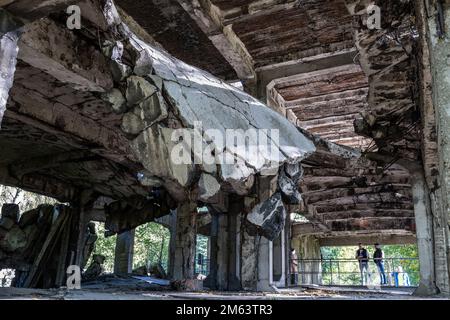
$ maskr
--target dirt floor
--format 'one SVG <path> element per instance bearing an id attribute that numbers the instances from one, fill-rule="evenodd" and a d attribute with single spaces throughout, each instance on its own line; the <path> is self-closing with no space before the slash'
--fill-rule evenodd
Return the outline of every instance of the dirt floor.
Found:
<path id="1" fill-rule="evenodd" d="M 322 288 L 308 289 L 302 288 L 286 289 L 282 289 L 278 292 L 268 293 L 230 292 L 217 292 L 209 291 L 192 293 L 186 292 L 162 291 L 149 291 L 141 289 L 137 289 L 117 288 L 111 287 L 102 289 L 98 288 L 75 290 L 68 290 L 64 289 L 54 290 L 21 289 L 19 288 L 0 288 L 0 300 L 113 300 L 332 300 L 336 299 L 343 300 L 418 300 L 437 299 L 448 300 L 448 298 L 442 297 L 417 297 L 413 296 L 411 290 L 407 291 L 386 290 L 380 291 L 355 289 L 351 288 Z"/>

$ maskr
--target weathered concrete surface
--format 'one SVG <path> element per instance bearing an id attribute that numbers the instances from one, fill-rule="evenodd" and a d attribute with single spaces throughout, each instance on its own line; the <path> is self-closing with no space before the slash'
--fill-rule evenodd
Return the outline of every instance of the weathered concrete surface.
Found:
<path id="1" fill-rule="evenodd" d="M 172 279 L 177 280 L 190 280 L 194 279 L 194 266 L 196 242 L 196 230 L 197 207 L 195 203 L 188 203 L 179 205 L 177 212 L 177 220 L 175 242 L 175 250 L 173 260 L 173 272 Z"/>
<path id="2" fill-rule="evenodd" d="M 450 208 L 450 106 L 450 64 L 448 54 L 450 50 L 450 9 L 447 4 L 440 1 L 432 1 L 427 9 L 436 14 L 434 16 L 429 13 L 427 21 L 428 26 L 427 35 L 429 53 L 430 55 L 433 91 L 433 100 L 436 112 L 436 118 L 439 153 L 439 169 L 440 173 L 439 190 L 436 196 L 438 203 L 434 208 L 434 217 L 433 221 L 434 225 L 434 232 L 436 275 L 436 284 L 441 293 L 450 294 L 450 246 L 449 242 L 450 236 L 449 230 Z"/>
<path id="3" fill-rule="evenodd" d="M 419 287 L 416 292 L 419 295 L 430 295 L 438 293 L 435 280 L 436 276 L 434 252 L 433 220 L 432 213 L 430 209 L 430 200 L 428 194 L 428 189 L 426 185 L 424 175 L 420 172 L 413 173 L 412 182 L 412 186 L 414 206 L 415 216 L 417 228 L 416 233 L 420 267 L 420 282 Z"/>
<path id="4" fill-rule="evenodd" d="M 134 230 L 130 231 L 127 231 L 117 235 L 115 251 L 114 273 L 119 274 L 128 274 L 132 272 L 133 262 L 134 249 L 135 237 L 135 231 Z"/>
<path id="5" fill-rule="evenodd" d="M 297 237 L 292 240 L 291 247 L 295 249 L 299 259 L 309 259 L 313 260 L 316 259 L 321 260 L 320 240 L 313 235 L 306 235 Z M 317 261 L 311 261 L 307 262 L 299 261 L 298 265 L 299 273 L 298 284 L 321 284 L 321 263 Z"/>

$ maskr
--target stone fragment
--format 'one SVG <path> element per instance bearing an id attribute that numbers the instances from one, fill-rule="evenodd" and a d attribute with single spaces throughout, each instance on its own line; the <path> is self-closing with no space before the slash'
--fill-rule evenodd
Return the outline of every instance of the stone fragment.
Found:
<path id="1" fill-rule="evenodd" d="M 296 184 L 283 172 L 282 172 L 279 177 L 278 182 L 279 187 L 283 196 L 283 201 L 284 199 L 287 204 L 293 205 L 297 205 L 301 203 L 302 199 L 301 195 Z"/>
<path id="2" fill-rule="evenodd" d="M 184 157 L 182 153 L 185 149 L 182 142 L 178 142 L 176 138 L 177 130 L 161 127 L 159 124 L 146 129 L 133 141 L 132 146 L 134 152 L 150 176 L 157 176 L 167 182 L 167 179 L 178 183 L 180 185 L 176 188 L 175 186 L 170 190 L 171 194 L 180 192 L 179 186 L 187 187 L 193 180 L 194 167 L 191 161 L 191 154 L 187 152 L 184 156 L 188 156 L 188 163 L 181 162 L 179 157 Z M 177 153 L 180 149 L 180 154 Z"/>
<path id="3" fill-rule="evenodd" d="M 131 106 L 138 104 L 151 96 L 157 91 L 157 88 L 151 84 L 143 78 L 138 76 L 132 76 L 127 79 L 127 84 L 126 97 L 128 105 Z"/>
<path id="4" fill-rule="evenodd" d="M 170 284 L 172 289 L 178 291 L 187 291 L 191 292 L 202 291 L 203 289 L 203 282 L 202 280 L 194 279 L 185 279 L 183 280 L 175 280 L 170 282 Z"/>
<path id="5" fill-rule="evenodd" d="M 149 54 L 146 50 L 143 50 L 138 53 L 138 57 L 135 63 L 135 66 L 133 71 L 135 75 L 141 76 L 151 75 L 153 68 L 152 63 L 152 59 Z"/>
<path id="6" fill-rule="evenodd" d="M 164 269 L 160 263 L 156 263 L 152 264 L 149 271 L 151 275 L 159 279 L 166 279 L 168 278 L 166 273 Z"/>
<path id="7" fill-rule="evenodd" d="M 125 133 L 133 135 L 137 135 L 139 134 L 145 129 L 144 124 L 141 118 L 134 109 L 133 111 L 128 112 L 123 116 L 121 128 Z"/>
<path id="8" fill-rule="evenodd" d="M 4 217 L 0 219 L 0 227 L 6 230 L 10 230 L 15 224 L 14 220 L 8 217 Z"/>
<path id="9" fill-rule="evenodd" d="M 200 178 L 198 183 L 199 189 L 199 200 L 205 202 L 209 202 L 212 198 L 216 196 L 220 190 L 220 185 L 216 179 L 216 178 L 211 175 L 203 173 Z"/>
<path id="10" fill-rule="evenodd" d="M 149 78 L 154 85 L 161 91 L 163 87 L 163 79 L 161 77 L 154 75 L 148 75 L 147 78 Z"/>
<path id="11" fill-rule="evenodd" d="M 104 267 L 103 265 L 106 259 L 106 257 L 102 255 L 94 254 L 92 258 L 92 262 L 91 263 L 85 272 L 83 273 L 82 278 L 85 282 L 86 281 L 94 280 L 100 276 L 104 273 Z"/>
<path id="12" fill-rule="evenodd" d="M 286 215 L 286 210 L 282 201 L 281 193 L 277 193 L 267 200 L 257 205 L 247 216 L 247 221 L 257 229 L 259 234 L 272 241 L 276 239 L 280 234 L 284 227 Z"/>
<path id="13" fill-rule="evenodd" d="M 1 214 L 1 218 L 5 218 L 6 217 L 11 218 L 14 222 L 18 222 L 20 214 L 19 206 L 16 204 L 4 204 L 2 207 Z"/>
<path id="14" fill-rule="evenodd" d="M 145 266 L 141 266 L 132 270 L 132 274 L 137 275 L 144 276 L 148 276 L 148 274 L 147 267 Z"/>
<path id="15" fill-rule="evenodd" d="M 110 63 L 111 72 L 114 80 L 115 81 L 119 83 L 123 81 L 130 76 L 132 72 L 130 67 L 117 60 L 112 60 Z"/>
<path id="16" fill-rule="evenodd" d="M 5 234 L 4 238 L 0 240 L 0 248 L 7 252 L 13 252 L 20 249 L 25 247 L 27 243 L 27 239 L 26 235 L 23 230 L 21 230 L 16 224 L 11 230 Z"/>
<path id="17" fill-rule="evenodd" d="M 102 94 L 102 99 L 107 102 L 111 105 L 111 107 L 115 113 L 119 114 L 123 113 L 127 111 L 127 107 L 126 100 L 122 93 L 119 89 L 115 88 L 110 91 L 106 93 Z"/>
<path id="18" fill-rule="evenodd" d="M 289 163 L 285 164 L 285 171 L 288 177 L 296 184 L 299 182 L 303 175 L 303 169 L 300 162 L 298 162 L 296 163 L 291 164 Z"/>
<path id="19" fill-rule="evenodd" d="M 167 107 L 165 101 L 160 93 L 156 93 L 139 104 L 141 111 L 141 116 L 144 123 L 147 128 L 155 123 L 167 118 L 168 114 Z"/>

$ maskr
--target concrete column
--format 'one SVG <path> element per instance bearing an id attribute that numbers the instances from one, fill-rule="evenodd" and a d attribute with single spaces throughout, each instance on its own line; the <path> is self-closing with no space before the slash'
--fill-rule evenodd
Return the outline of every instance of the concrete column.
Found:
<path id="1" fill-rule="evenodd" d="M 259 291 L 273 291 L 272 284 L 273 286 L 273 243 L 267 239 L 263 237 L 258 237 L 259 241 L 257 263 L 257 272 L 258 276 L 256 290 Z"/>
<path id="2" fill-rule="evenodd" d="M 439 182 L 434 191 L 437 202 L 437 206 L 433 206 L 434 256 L 436 285 L 440 293 L 450 295 L 450 248 L 449 229 L 450 207 L 450 61 L 449 57 L 450 47 L 450 7 L 446 1 L 427 1 L 425 6 L 423 1 L 418 0 L 416 6 L 422 11 L 422 15 L 425 16 L 427 28 L 425 32 L 429 51 L 431 69 L 433 102 L 435 111 L 436 121 L 436 133 L 438 138 Z"/>
<path id="3" fill-rule="evenodd" d="M 115 274 L 128 274 L 132 272 L 134 248 L 135 230 L 131 230 L 117 235 L 115 252 L 114 271 Z"/>
<path id="4" fill-rule="evenodd" d="M 420 283 L 418 289 L 416 290 L 416 294 L 421 295 L 426 295 L 435 294 L 437 291 L 435 284 L 434 250 L 433 245 L 434 241 L 433 236 L 433 219 L 432 214 L 430 211 L 430 203 L 428 194 L 428 190 L 423 173 L 419 171 L 412 174 L 412 188 L 416 226 L 416 233 L 419 257 L 420 269 Z"/>
<path id="5" fill-rule="evenodd" d="M 285 242 L 284 231 L 283 229 L 279 237 L 273 241 L 272 248 L 273 246 L 273 281 L 277 287 L 284 287 L 285 285 Z"/>
<path id="6" fill-rule="evenodd" d="M 315 260 L 313 261 L 303 262 L 299 262 L 298 269 L 300 273 L 298 279 L 298 284 L 322 284 L 321 269 L 321 264 L 320 260 L 321 258 L 320 243 L 318 239 L 314 236 L 308 235 L 303 236 L 298 236 L 292 240 L 292 246 L 296 251 L 299 259 L 310 260 Z"/>
<path id="7" fill-rule="evenodd" d="M 174 262 L 176 250 L 175 251 L 176 243 L 176 232 L 177 216 L 177 212 L 176 210 L 172 210 L 169 215 L 169 229 L 170 233 L 169 248 L 168 270 L 168 275 L 169 279 L 173 279 L 174 269 Z"/>
<path id="8" fill-rule="evenodd" d="M 218 254 L 219 246 L 218 242 L 219 228 L 219 213 L 215 212 L 216 211 L 211 211 L 211 225 L 209 243 L 208 247 L 209 249 L 210 268 L 208 277 L 205 279 L 204 286 L 210 289 L 214 290 L 218 290 Z"/>
<path id="9" fill-rule="evenodd" d="M 177 211 L 177 219 L 175 237 L 175 253 L 173 257 L 173 271 L 172 280 L 183 280 L 194 279 L 196 244 L 196 227 L 197 207 L 196 203 L 188 202 L 178 206 Z"/>
<path id="10" fill-rule="evenodd" d="M 241 229 L 241 246 L 240 269 L 240 278 L 243 290 L 252 291 L 274 291 L 273 272 L 273 245 L 271 241 L 261 236 L 257 235 L 255 236 L 250 234 L 249 231 L 245 229 Z"/>
<path id="11" fill-rule="evenodd" d="M 232 291 L 241 290 L 241 285 L 239 279 L 239 234 L 237 231 L 239 227 L 239 222 L 243 206 L 239 199 L 234 199 L 230 204 L 228 213 L 221 213 L 213 212 L 211 226 L 211 247 L 210 274 L 206 282 L 209 288 Z"/>
<path id="12" fill-rule="evenodd" d="M 238 263 L 239 259 L 238 257 L 239 253 L 238 247 L 239 243 L 238 238 L 238 229 L 240 225 L 240 221 L 241 215 L 244 209 L 244 202 L 243 198 L 239 197 L 231 197 L 229 203 L 229 211 L 227 215 L 227 236 L 228 234 L 227 245 L 227 290 L 240 290 L 241 286 L 239 278 L 239 267 Z"/>

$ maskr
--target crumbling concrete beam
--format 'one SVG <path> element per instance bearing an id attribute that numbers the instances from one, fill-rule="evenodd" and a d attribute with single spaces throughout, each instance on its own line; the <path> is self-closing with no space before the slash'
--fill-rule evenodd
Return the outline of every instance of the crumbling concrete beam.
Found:
<path id="1" fill-rule="evenodd" d="M 59 26 L 53 21 L 48 19 L 44 19 L 28 25 L 24 27 L 24 32 L 19 42 L 20 53 L 18 58 L 37 68 L 43 70 L 62 82 L 72 84 L 75 89 L 87 91 L 97 91 L 101 92 L 108 91 L 113 88 L 113 82 L 109 66 L 105 57 L 99 49 L 79 37 L 75 33 L 64 27 Z"/>
<path id="2" fill-rule="evenodd" d="M 36 20 L 46 16 L 53 12 L 64 10 L 69 6 L 76 3 L 82 0 L 52 0 L 48 1 L 36 0 L 0 0 L 0 7 L 8 11 L 12 14 L 21 19 L 25 22 L 28 22 Z"/>

